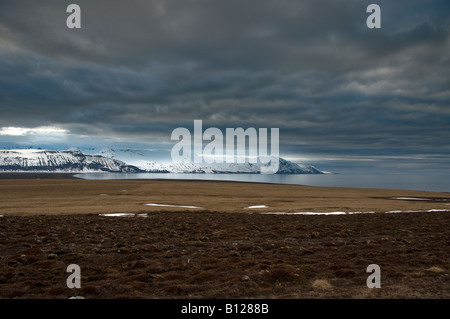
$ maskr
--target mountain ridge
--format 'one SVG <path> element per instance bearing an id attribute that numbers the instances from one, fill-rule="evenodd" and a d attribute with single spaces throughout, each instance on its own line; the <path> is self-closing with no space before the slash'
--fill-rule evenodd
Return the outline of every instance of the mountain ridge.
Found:
<path id="1" fill-rule="evenodd" d="M 89 172 L 139 173 L 187 173 L 236 174 L 257 174 L 261 172 L 262 163 L 214 163 L 210 164 L 204 163 L 173 163 L 159 153 L 158 161 L 150 161 L 151 151 L 128 149 L 124 150 L 104 149 L 99 151 L 92 149 L 88 155 L 76 149 L 58 151 L 54 150 L 29 149 L 0 150 L 0 172 L 72 172 L 76 173 Z M 279 157 L 279 168 L 277 174 L 321 174 L 325 173 L 312 166 L 297 164 Z"/>
<path id="2" fill-rule="evenodd" d="M 40 172 L 44 171 L 53 172 L 108 172 L 128 173 L 141 172 L 138 168 L 127 164 L 119 160 L 107 158 L 99 155 L 86 155 L 79 151 L 64 151 L 44 150 L 28 149 L 26 150 L 0 150 L 0 171 L 9 172 L 29 172 L 36 171 Z"/>
<path id="3" fill-rule="evenodd" d="M 190 162 L 184 163 L 175 163 L 171 161 L 170 152 L 161 150 L 153 150 L 117 149 L 108 148 L 94 151 L 107 157 L 121 160 L 129 164 L 149 172 L 160 173 L 200 173 L 223 174 L 237 174 L 244 173 L 255 174 L 260 173 L 263 164 L 259 162 L 255 163 L 194 163 Z M 323 174 L 325 173 L 313 166 L 294 163 L 280 157 L 279 159 L 279 168 L 277 174 Z M 148 157 L 157 157 L 158 161 L 149 161 Z"/>

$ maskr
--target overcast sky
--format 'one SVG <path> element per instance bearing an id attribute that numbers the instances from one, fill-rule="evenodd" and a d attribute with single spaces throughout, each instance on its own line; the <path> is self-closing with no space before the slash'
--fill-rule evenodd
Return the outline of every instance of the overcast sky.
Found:
<path id="1" fill-rule="evenodd" d="M 0 146 L 46 144 L 50 145 L 165 148 L 170 149 L 174 142 L 170 141 L 171 130 L 181 126 L 192 129 L 194 119 L 202 119 L 204 127 L 280 128 L 280 155 L 291 160 L 313 164 L 324 170 L 379 169 L 420 171 L 450 169 L 450 0 L 371 1 L 355 0 L 244 0 L 151 0 L 42 0 L 38 1 L 0 0 Z M 66 8 L 71 2 L 81 6 L 81 29 L 68 29 Z M 381 29 L 368 29 L 366 8 L 372 2 L 381 6 Z"/>

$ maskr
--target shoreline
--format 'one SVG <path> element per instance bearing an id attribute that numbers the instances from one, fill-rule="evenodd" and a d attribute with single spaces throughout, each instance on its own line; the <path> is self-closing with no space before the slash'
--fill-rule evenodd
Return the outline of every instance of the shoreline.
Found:
<path id="1" fill-rule="evenodd" d="M 56 173 L 48 172 L 0 172 L 0 179 L 67 179 L 80 179 L 74 175 L 80 174 L 78 173 L 66 173 L 54 172 Z"/>
<path id="2" fill-rule="evenodd" d="M 100 172 L 85 173 L 81 172 L 68 173 L 62 172 L 33 172 L 0 172 L 0 180 L 7 179 L 60 179 L 74 179 L 90 181 L 119 181 L 124 180 L 137 181 L 141 180 L 156 181 L 171 181 L 175 182 L 179 181 L 196 182 L 225 182 L 238 183 L 257 184 L 280 185 L 293 185 L 311 187 L 336 188 L 349 189 L 382 190 L 424 192 L 450 194 L 450 191 L 446 191 L 425 189 L 403 188 L 395 187 L 391 188 L 387 187 L 365 186 L 364 187 L 356 186 L 312 185 L 306 183 L 302 184 L 281 182 L 261 181 L 255 181 L 218 179 L 184 178 L 162 178 L 158 177 L 154 178 L 91 178 L 86 178 L 79 175 L 89 176 L 89 174 L 104 174 Z M 316 175 L 314 174 L 289 174 L 287 175 L 301 176 Z M 116 174 L 119 176 L 125 173 L 104 173 L 113 176 Z M 192 175 L 192 173 L 179 173 L 180 176 L 188 175 Z M 164 173 L 136 173 L 139 174 L 166 174 Z M 223 174 L 211 174 L 213 175 L 222 176 Z M 201 177 L 206 174 L 196 174 Z M 167 173 L 170 175 L 174 175 L 176 173 Z M 233 174 L 224 174 L 226 175 L 235 175 Z M 238 176 L 243 174 L 234 174 Z M 254 176 L 259 174 L 250 174 Z M 337 176 L 342 174 L 333 174 Z"/>

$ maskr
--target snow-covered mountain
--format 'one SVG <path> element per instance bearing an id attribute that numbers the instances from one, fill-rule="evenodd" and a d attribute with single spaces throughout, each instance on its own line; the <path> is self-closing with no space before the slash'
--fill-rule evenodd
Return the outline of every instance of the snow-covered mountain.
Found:
<path id="1" fill-rule="evenodd" d="M 279 168 L 277 173 L 280 174 L 322 174 L 326 173 L 322 171 L 313 166 L 309 165 L 299 164 L 286 160 L 282 158 L 279 158 Z"/>
<path id="2" fill-rule="evenodd" d="M 209 173 L 222 174 L 229 173 L 234 174 L 245 173 L 256 174 L 260 173 L 263 164 L 259 163 L 176 163 L 171 161 L 170 152 L 163 150 L 105 149 L 100 150 L 92 149 L 83 152 L 73 149 L 63 151 L 32 149 L 16 149 L 14 150 L 0 150 L 0 171 L 15 172 L 45 171 L 58 172 L 120 172 L 131 173 L 140 172 L 163 173 Z M 279 168 L 277 174 L 322 174 L 323 172 L 312 166 L 298 164 L 279 158 Z"/>
<path id="3" fill-rule="evenodd" d="M 79 151 L 60 151 L 44 150 L 28 149 L 26 150 L 0 150 L 0 171 L 10 171 L 21 172 L 40 171 L 63 172 L 124 172 L 131 173 L 140 171 L 137 167 L 131 166 L 119 160 L 103 157 L 105 156 L 86 155 Z"/>
<path id="4" fill-rule="evenodd" d="M 150 162 L 143 166 L 142 168 L 150 172 L 159 172 L 182 173 L 196 173 L 235 174 L 243 173 L 254 174 L 260 173 L 262 165 L 259 163 L 217 163 L 207 164 L 203 163 L 199 164 L 193 163 L 164 163 Z M 290 162 L 280 158 L 279 167 L 277 174 L 322 174 L 322 172 L 312 166 L 300 165 Z"/>
<path id="5" fill-rule="evenodd" d="M 170 151 L 162 150 L 145 150 L 123 149 L 109 149 L 97 151 L 100 155 L 110 158 L 120 160 L 148 172 L 159 173 L 212 173 L 221 174 L 230 173 L 234 174 L 239 173 L 260 173 L 262 164 L 258 161 L 258 163 L 213 163 L 209 164 L 205 163 L 174 163 L 171 159 Z M 277 174 L 323 174 L 323 172 L 312 166 L 293 163 L 282 158 L 279 158 L 279 168 Z"/>

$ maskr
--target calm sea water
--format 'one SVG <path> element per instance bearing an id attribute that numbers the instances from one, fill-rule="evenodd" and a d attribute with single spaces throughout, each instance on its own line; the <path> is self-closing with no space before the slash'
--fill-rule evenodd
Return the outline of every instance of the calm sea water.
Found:
<path id="1" fill-rule="evenodd" d="M 149 173 L 126 174 L 112 173 L 88 173 L 75 175 L 80 178 L 100 180 L 109 179 L 165 179 L 188 180 L 214 180 L 252 182 L 271 183 L 305 185 L 316 186 L 339 187 L 374 188 L 391 189 L 418 190 L 428 191 L 450 192 L 450 175 L 413 175 L 409 174 L 375 175 L 327 174 L 311 175 L 307 174 L 303 175 L 279 175 L 249 174 L 193 174 Z"/>

